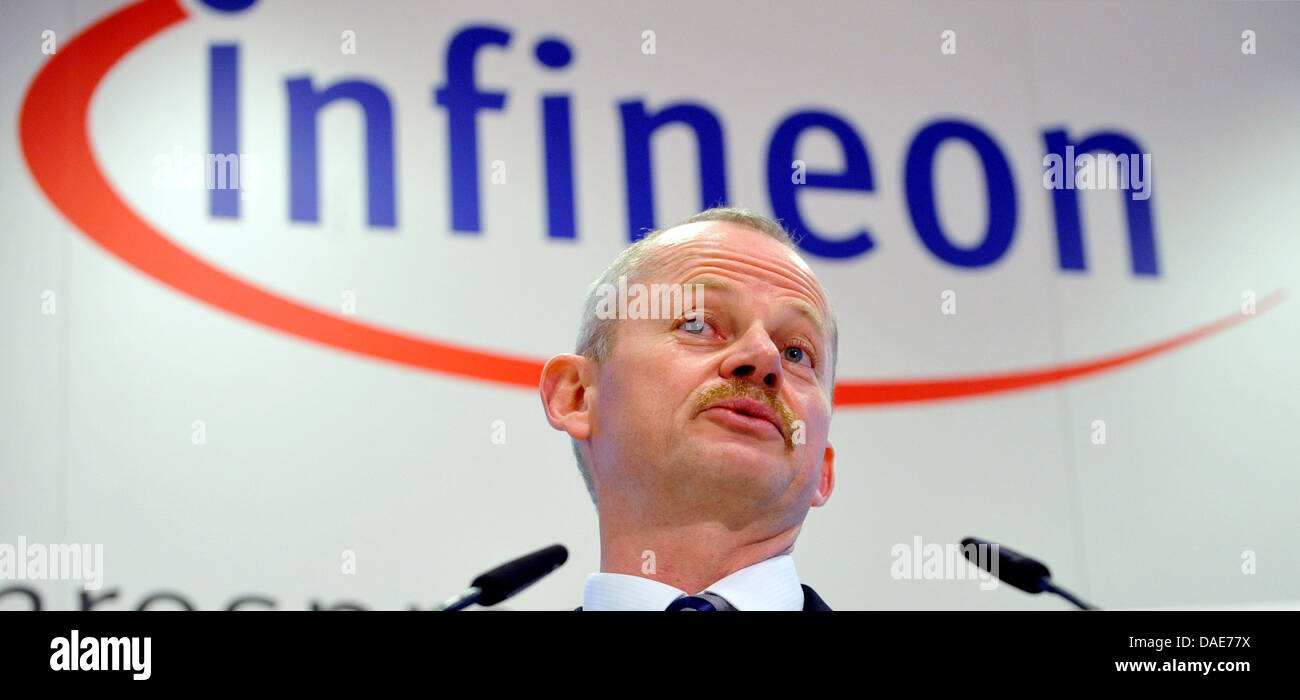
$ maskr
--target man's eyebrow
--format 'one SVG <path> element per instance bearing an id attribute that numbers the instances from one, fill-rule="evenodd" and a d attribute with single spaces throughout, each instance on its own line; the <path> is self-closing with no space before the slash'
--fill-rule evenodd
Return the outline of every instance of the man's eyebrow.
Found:
<path id="1" fill-rule="evenodd" d="M 817 329 L 820 334 L 825 335 L 826 331 L 826 326 L 821 316 L 813 306 L 801 300 L 791 300 L 785 303 L 810 320 Z M 704 288 L 728 294 L 736 294 L 737 290 L 734 285 L 716 277 L 703 276 L 687 281 L 686 285 L 699 285 Z"/>

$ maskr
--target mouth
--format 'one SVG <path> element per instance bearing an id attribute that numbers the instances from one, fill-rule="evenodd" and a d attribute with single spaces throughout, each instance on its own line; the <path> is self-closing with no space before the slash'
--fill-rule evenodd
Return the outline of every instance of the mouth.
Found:
<path id="1" fill-rule="evenodd" d="M 779 418 L 774 410 L 764 402 L 748 398 L 737 397 L 721 401 L 705 409 L 704 413 L 714 412 L 717 419 L 725 422 L 734 427 L 746 428 L 752 432 L 774 432 L 783 439 L 785 434 Z"/>

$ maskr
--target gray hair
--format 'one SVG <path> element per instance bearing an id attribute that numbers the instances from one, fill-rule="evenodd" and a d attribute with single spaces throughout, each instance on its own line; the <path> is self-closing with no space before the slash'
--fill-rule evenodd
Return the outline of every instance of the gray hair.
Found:
<path id="1" fill-rule="evenodd" d="M 616 319 L 603 317 L 596 312 L 602 296 L 599 290 L 612 288 L 622 276 L 630 283 L 640 278 L 654 257 L 653 241 L 665 232 L 685 225 L 703 222 L 724 222 L 738 224 L 767 235 L 798 254 L 796 242 L 780 223 L 742 208 L 726 207 L 715 207 L 668 226 L 653 231 L 623 250 L 589 287 L 585 300 L 575 353 L 590 358 L 598 365 L 607 360 L 611 353 L 617 326 Z M 573 450 L 582 476 L 594 504 L 598 501 L 592 474 L 581 453 L 578 440 L 573 440 Z M 830 308 L 830 333 L 832 349 L 831 381 L 832 393 L 834 388 L 836 366 L 838 362 L 838 329 L 834 309 Z"/>

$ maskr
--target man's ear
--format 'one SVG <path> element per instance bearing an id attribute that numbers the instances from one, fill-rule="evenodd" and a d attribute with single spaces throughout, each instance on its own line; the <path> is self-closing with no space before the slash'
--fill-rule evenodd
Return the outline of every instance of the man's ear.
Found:
<path id="1" fill-rule="evenodd" d="M 831 444 L 827 442 L 824 453 L 818 489 L 811 506 L 823 506 L 829 498 L 834 486 L 834 470 L 833 466 L 835 451 Z"/>
<path id="2" fill-rule="evenodd" d="M 555 429 L 565 431 L 575 440 L 586 440 L 590 435 L 593 388 L 587 385 L 592 365 L 591 360 L 585 356 L 573 354 L 560 354 L 550 359 L 543 368 L 540 386 L 540 395 L 548 421 Z"/>

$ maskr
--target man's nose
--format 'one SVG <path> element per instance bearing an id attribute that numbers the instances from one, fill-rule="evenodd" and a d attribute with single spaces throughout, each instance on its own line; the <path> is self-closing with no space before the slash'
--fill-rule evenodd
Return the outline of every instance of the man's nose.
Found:
<path id="1" fill-rule="evenodd" d="M 780 391 L 783 379 L 780 351 L 763 328 L 759 325 L 755 325 L 736 341 L 720 369 L 724 378 L 734 378 L 752 381 L 772 391 Z"/>

